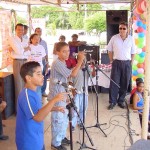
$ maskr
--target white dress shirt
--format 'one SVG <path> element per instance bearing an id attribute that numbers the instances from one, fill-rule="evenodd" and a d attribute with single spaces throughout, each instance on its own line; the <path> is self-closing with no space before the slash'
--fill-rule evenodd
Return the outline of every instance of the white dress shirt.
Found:
<path id="1" fill-rule="evenodd" d="M 108 51 L 113 52 L 113 59 L 116 60 L 114 59 L 121 60 L 131 60 L 131 54 L 135 54 L 136 52 L 134 40 L 131 35 L 127 35 L 129 36 L 124 40 L 121 38 L 120 34 L 117 34 L 113 36 L 108 44 L 107 49 Z"/>
<path id="2" fill-rule="evenodd" d="M 28 59 L 29 54 L 30 56 L 30 51 L 24 51 L 24 48 L 28 46 L 28 40 L 27 40 L 23 38 L 22 37 L 22 42 L 21 39 L 17 36 L 13 36 L 9 38 L 9 43 L 10 47 L 14 50 L 11 52 L 11 57 L 14 59 Z"/>

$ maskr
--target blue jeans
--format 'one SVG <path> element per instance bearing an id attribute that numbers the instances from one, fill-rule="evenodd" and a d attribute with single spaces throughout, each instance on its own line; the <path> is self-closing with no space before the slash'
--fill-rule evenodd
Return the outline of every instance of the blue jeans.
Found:
<path id="1" fill-rule="evenodd" d="M 79 113 L 79 115 L 82 121 L 83 121 L 83 95 L 84 97 L 83 93 L 81 94 L 76 94 L 75 98 L 74 102 L 75 100 L 75 104 L 77 108 L 77 110 Z M 78 124 L 76 123 L 80 124 L 81 123 L 78 117 L 76 112 L 74 111 L 76 110 L 73 110 L 72 117 L 72 126 L 74 127 Z M 88 105 L 88 95 L 85 95 L 85 107 L 84 105 L 85 110 L 85 114 L 86 116 L 86 112 Z"/>
<path id="2" fill-rule="evenodd" d="M 60 146 L 62 141 L 66 136 L 66 133 L 68 125 L 68 113 L 66 110 L 65 113 L 54 111 L 51 116 L 52 126 L 51 125 L 52 131 L 51 129 L 52 133 L 52 145 L 55 146 Z"/>
<path id="3" fill-rule="evenodd" d="M 43 72 L 42 73 L 44 77 L 43 87 L 42 85 L 41 89 L 41 93 L 44 94 L 46 89 L 47 83 L 47 79 L 45 74 L 46 70 L 46 63 L 45 59 L 42 61 L 43 65 Z"/>

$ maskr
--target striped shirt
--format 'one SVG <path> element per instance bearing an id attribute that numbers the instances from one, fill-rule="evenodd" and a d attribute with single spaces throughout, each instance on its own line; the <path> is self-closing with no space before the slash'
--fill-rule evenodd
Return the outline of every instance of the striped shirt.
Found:
<path id="1" fill-rule="evenodd" d="M 82 69 L 80 69 L 76 77 L 74 78 L 72 78 L 72 83 L 73 81 L 74 86 L 76 89 L 78 94 L 79 94 L 83 93 L 84 81 L 84 75 Z M 88 94 L 88 82 L 89 76 L 86 70 L 85 72 L 85 94 L 89 95 Z"/>
<path id="2" fill-rule="evenodd" d="M 54 61 L 53 61 L 51 69 L 50 81 L 49 86 L 49 91 L 48 100 L 52 99 L 55 96 L 59 93 L 64 92 L 65 92 L 65 88 L 61 85 L 54 83 L 54 79 L 58 79 L 56 80 L 60 81 L 64 83 L 67 83 L 67 79 L 71 74 L 72 70 L 68 69 L 65 62 L 60 61 L 59 58 L 57 59 Z M 63 101 L 61 101 L 57 103 L 56 102 L 55 106 L 66 106 L 66 103 Z"/>

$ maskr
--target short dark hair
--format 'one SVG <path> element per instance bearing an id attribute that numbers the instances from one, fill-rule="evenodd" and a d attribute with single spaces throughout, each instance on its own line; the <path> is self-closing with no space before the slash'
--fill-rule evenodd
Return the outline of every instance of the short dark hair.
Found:
<path id="1" fill-rule="evenodd" d="M 24 25 L 24 29 L 28 30 L 26 29 L 30 28 L 26 25 Z"/>
<path id="2" fill-rule="evenodd" d="M 137 78 L 136 80 L 136 84 L 138 82 L 143 82 L 143 79 L 141 78 Z"/>
<path id="3" fill-rule="evenodd" d="M 65 39 L 67 38 L 63 35 L 62 35 L 58 38 L 61 39 Z"/>
<path id="4" fill-rule="evenodd" d="M 31 35 L 29 39 L 30 44 L 32 44 L 32 41 L 31 41 L 34 37 L 35 36 L 39 36 L 39 35 L 35 33 Z"/>
<path id="5" fill-rule="evenodd" d="M 124 21 L 122 22 L 121 23 L 120 21 L 119 26 L 122 25 L 126 26 L 128 29 L 128 23 Z"/>
<path id="6" fill-rule="evenodd" d="M 41 31 L 43 30 L 39 27 L 35 28 L 35 33 L 37 29 L 40 29 Z"/>
<path id="7" fill-rule="evenodd" d="M 60 51 L 62 47 L 66 46 L 70 46 L 65 42 L 60 42 L 56 43 L 56 48 L 55 46 L 56 51 L 60 52 L 58 51 Z"/>
<path id="8" fill-rule="evenodd" d="M 74 34 L 70 37 L 74 37 L 78 38 L 78 35 L 76 34 Z"/>
<path id="9" fill-rule="evenodd" d="M 19 24 L 16 24 L 15 29 L 16 30 L 18 26 L 24 27 L 25 26 L 21 23 L 17 23 Z"/>
<path id="10" fill-rule="evenodd" d="M 139 86 L 142 82 L 144 85 L 144 82 L 145 81 L 141 80 L 137 82 L 136 81 L 136 86 Z"/>
<path id="11" fill-rule="evenodd" d="M 26 78 L 24 77 L 28 76 L 26 75 L 33 76 L 33 72 L 34 73 L 36 68 L 41 66 L 40 65 L 39 63 L 34 61 L 29 61 L 31 62 L 28 62 L 22 65 L 20 70 L 20 74 L 22 78 L 24 81 L 25 82 L 26 82 Z"/>

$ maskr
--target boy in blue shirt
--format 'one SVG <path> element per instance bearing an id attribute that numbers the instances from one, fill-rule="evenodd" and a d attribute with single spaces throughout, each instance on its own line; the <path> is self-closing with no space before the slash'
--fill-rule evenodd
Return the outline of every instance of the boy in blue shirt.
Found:
<path id="1" fill-rule="evenodd" d="M 25 87 L 20 93 L 18 97 L 17 109 L 16 124 L 16 142 L 17 150 L 44 150 L 44 132 L 43 121 L 44 119 L 48 114 L 51 110 L 54 104 L 59 101 L 66 99 L 66 93 L 61 93 L 57 95 L 43 107 L 42 106 L 41 100 L 36 91 L 37 86 L 42 86 L 43 82 L 44 78 L 43 80 L 42 70 L 39 63 L 37 62 L 31 61 L 33 62 L 28 62 L 22 65 L 20 72 L 20 74 L 25 83 Z"/>

